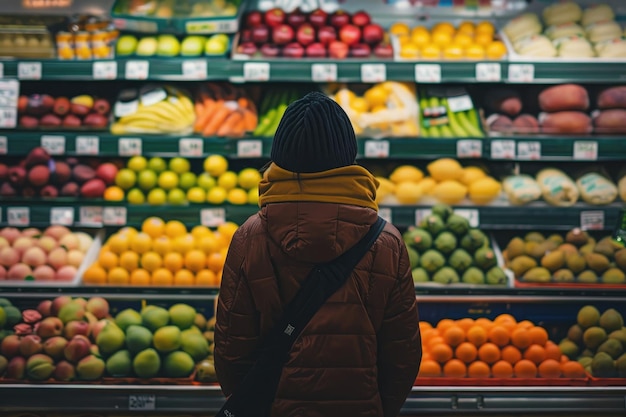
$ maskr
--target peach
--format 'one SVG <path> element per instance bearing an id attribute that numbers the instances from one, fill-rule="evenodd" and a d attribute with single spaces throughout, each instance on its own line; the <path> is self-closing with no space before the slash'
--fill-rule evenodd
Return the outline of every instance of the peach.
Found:
<path id="1" fill-rule="evenodd" d="M 8 364 L 5 375 L 6 379 L 24 379 L 25 375 L 26 365 L 26 359 L 20 356 L 16 356 L 11 359 Z"/>
<path id="2" fill-rule="evenodd" d="M 71 233 L 70 229 L 64 226 L 58 225 L 54 225 L 47 228 L 44 233 L 44 236 L 49 236 L 59 241 L 66 235 Z"/>
<path id="3" fill-rule="evenodd" d="M 57 317 L 47 317 L 40 322 L 37 328 L 37 335 L 41 337 L 42 339 L 46 339 L 57 336 L 61 336 L 63 332 L 63 322 Z"/>
<path id="4" fill-rule="evenodd" d="M 45 354 L 51 357 L 56 360 L 62 359 L 64 356 L 64 350 L 68 342 L 64 337 L 58 336 L 47 339 L 44 343 L 43 349 Z"/>
<path id="5" fill-rule="evenodd" d="M 7 280 L 23 280 L 27 277 L 32 275 L 32 270 L 27 264 L 19 263 L 12 266 L 9 270 L 7 274 Z"/>
<path id="6" fill-rule="evenodd" d="M 52 302 L 51 300 L 44 300 L 39 303 L 37 310 L 44 318 L 47 317 L 51 316 L 51 312 Z"/>
<path id="7" fill-rule="evenodd" d="M 22 231 L 22 236 L 29 237 L 36 237 L 41 235 L 41 231 L 39 229 L 35 228 L 27 228 Z"/>
<path id="8" fill-rule="evenodd" d="M 82 297 L 78 297 L 78 298 L 73 299 L 73 302 L 79 305 L 84 309 L 82 310 L 86 310 L 87 301 L 86 299 Z"/>
<path id="9" fill-rule="evenodd" d="M 5 267 L 0 265 L 0 280 L 5 280 L 7 276 L 7 272 Z"/>
<path id="10" fill-rule="evenodd" d="M 53 267 L 56 271 L 67 264 L 67 252 L 64 248 L 58 247 L 51 251 L 48 255 L 48 259 L 47 260 L 49 265 Z"/>
<path id="11" fill-rule="evenodd" d="M 72 364 L 64 360 L 57 363 L 55 370 L 53 374 L 54 379 L 58 381 L 71 381 L 76 377 L 75 368 Z"/>
<path id="12" fill-rule="evenodd" d="M 67 261 L 68 265 L 75 266 L 73 267 L 79 268 L 82 263 L 84 256 L 84 254 L 79 250 L 70 250 L 67 255 Z"/>
<path id="13" fill-rule="evenodd" d="M 64 266 L 57 270 L 55 280 L 60 281 L 71 281 L 75 278 L 77 271 L 75 267 L 67 265 L 68 266 Z"/>
<path id="14" fill-rule="evenodd" d="M 41 265 L 36 267 L 33 272 L 33 276 L 36 281 L 53 281 L 55 277 L 56 273 L 53 268 L 47 265 Z"/>
<path id="15" fill-rule="evenodd" d="M 5 238 L 1 236 L 0 237 L 0 250 L 5 248 L 6 247 L 10 247 L 11 245 L 9 241 Z"/>
<path id="16" fill-rule="evenodd" d="M 4 238 L 11 244 L 18 238 L 21 236 L 21 232 L 17 228 L 13 227 L 6 227 L 0 231 L 0 236 Z"/>
<path id="17" fill-rule="evenodd" d="M 21 356 L 27 358 L 31 356 L 43 352 L 43 347 L 42 340 L 39 336 L 31 334 L 23 337 L 20 341 L 20 345 L 19 350 Z"/>
<path id="18" fill-rule="evenodd" d="M 58 247 L 58 242 L 53 238 L 49 236 L 42 236 L 36 243 L 36 245 L 47 253 L 51 252 L 51 251 L 57 247 Z"/>
<path id="19" fill-rule="evenodd" d="M 13 248 L 18 251 L 21 257 L 23 255 L 25 251 L 34 246 L 34 241 L 32 238 L 23 236 L 18 238 L 13 242 Z"/>
<path id="20" fill-rule="evenodd" d="M 75 320 L 67 323 L 64 329 L 63 334 L 66 339 L 71 339 L 77 335 L 82 335 L 87 337 L 89 336 L 90 326 L 88 322 Z"/>
<path id="21" fill-rule="evenodd" d="M 89 235 L 87 233 L 81 232 L 75 232 L 74 235 L 78 238 L 79 242 L 79 250 L 84 253 L 88 251 L 88 250 L 91 246 L 93 242 L 93 238 Z"/>
<path id="22" fill-rule="evenodd" d="M 0 250 L 0 264 L 6 267 L 10 267 L 16 264 L 20 261 L 20 255 L 18 251 L 11 247 L 7 247 Z"/>
<path id="23" fill-rule="evenodd" d="M 52 301 L 51 308 L 51 315 L 56 316 L 57 316 L 61 309 L 72 301 L 72 298 L 69 296 L 59 296 Z"/>
<path id="24" fill-rule="evenodd" d="M 109 312 L 109 305 L 108 301 L 101 297 L 93 297 L 88 300 L 86 307 L 86 310 L 90 313 L 94 315 L 98 319 L 102 319 L 108 316 Z"/>
<path id="25" fill-rule="evenodd" d="M 37 247 L 31 247 L 25 251 L 22 256 L 22 262 L 34 268 L 39 267 L 37 266 L 45 265 L 47 259 L 46 254 L 41 248 Z"/>
<path id="26" fill-rule="evenodd" d="M 15 335 L 9 335 L 4 338 L 0 344 L 0 353 L 7 358 L 11 358 L 17 356 L 19 353 L 20 344 L 20 340 L 19 336 Z"/>
<path id="27" fill-rule="evenodd" d="M 78 249 L 80 243 L 78 239 L 74 234 L 70 233 L 65 235 L 59 240 L 59 244 L 64 247 L 69 251 L 76 249 Z"/>
<path id="28" fill-rule="evenodd" d="M 76 335 L 69 341 L 64 350 L 64 356 L 66 360 L 72 363 L 76 363 L 91 353 L 90 351 L 91 343 L 88 338 L 82 335 Z"/>

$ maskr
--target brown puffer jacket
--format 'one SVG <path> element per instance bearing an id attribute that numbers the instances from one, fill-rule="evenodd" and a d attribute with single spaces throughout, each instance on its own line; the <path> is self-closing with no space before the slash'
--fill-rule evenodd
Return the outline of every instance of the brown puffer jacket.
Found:
<path id="1" fill-rule="evenodd" d="M 399 233 L 393 226 L 387 225 L 375 244 L 358 265 L 345 286 L 338 290 L 316 314 L 294 344 L 283 372 L 271 413 L 272 417 L 396 417 L 416 377 L 421 357 L 421 347 L 415 294 L 407 252 Z M 270 330 L 281 315 L 283 306 L 291 300 L 314 264 L 330 261 L 345 252 L 363 237 L 377 218 L 376 210 L 351 205 L 311 202 L 285 202 L 266 205 L 237 230 L 230 247 L 220 290 L 215 337 L 215 366 L 222 389 L 227 397 L 236 389 L 252 364 L 250 357 L 260 339 Z"/>

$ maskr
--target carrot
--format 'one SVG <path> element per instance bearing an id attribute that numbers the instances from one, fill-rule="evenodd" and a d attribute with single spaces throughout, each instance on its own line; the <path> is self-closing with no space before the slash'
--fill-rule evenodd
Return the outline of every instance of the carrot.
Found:
<path id="1" fill-rule="evenodd" d="M 251 110 L 246 108 L 242 109 L 244 124 L 244 131 L 253 131 L 257 126 L 258 122 L 258 118 L 256 114 Z"/>
<path id="2" fill-rule="evenodd" d="M 194 103 L 195 113 L 196 117 L 198 117 L 204 113 L 204 105 L 201 99 L 198 98 Z"/>
<path id="3" fill-rule="evenodd" d="M 196 117 L 196 121 L 194 124 L 194 132 L 201 133 L 204 129 L 204 128 L 209 122 L 213 116 L 214 112 L 218 105 L 218 104 L 214 99 L 207 98 L 204 102 L 203 108 L 203 112 Z"/>
<path id="4" fill-rule="evenodd" d="M 224 105 L 222 105 L 213 112 L 213 116 L 205 126 L 202 132 L 204 136 L 214 136 L 218 131 L 227 118 L 233 111 L 233 110 Z"/>
<path id="5" fill-rule="evenodd" d="M 248 100 L 247 98 L 242 96 L 237 99 L 237 102 L 240 109 L 244 109 L 248 108 Z"/>
<path id="6" fill-rule="evenodd" d="M 226 118 L 219 128 L 217 132 L 217 136 L 222 137 L 231 135 L 236 125 L 243 121 L 243 115 L 239 110 L 235 110 Z"/>
<path id="7" fill-rule="evenodd" d="M 234 126 L 232 131 L 231 134 L 232 137 L 243 137 L 246 131 L 246 129 L 244 117 L 241 121 Z"/>

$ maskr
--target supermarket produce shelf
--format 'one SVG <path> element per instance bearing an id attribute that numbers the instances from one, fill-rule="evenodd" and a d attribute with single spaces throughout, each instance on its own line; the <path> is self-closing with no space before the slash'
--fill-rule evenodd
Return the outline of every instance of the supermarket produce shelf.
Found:
<path id="1" fill-rule="evenodd" d="M 34 412 L 38 411 L 59 412 L 123 412 L 190 413 L 194 412 L 213 413 L 219 410 L 225 399 L 217 386 L 118 385 L 120 386 L 55 384 L 43 385 L 8 385 L 0 385 L 0 394 L 4 400 L 0 404 L 0 412 Z M 522 412 L 526 414 L 537 412 L 561 413 L 570 412 L 588 412 L 595 416 L 610 413 L 624 413 L 626 409 L 624 401 L 626 387 L 551 387 L 543 386 L 521 387 L 486 387 L 482 386 L 432 387 L 414 387 L 401 410 L 401 415 L 464 414 L 469 413 Z"/>

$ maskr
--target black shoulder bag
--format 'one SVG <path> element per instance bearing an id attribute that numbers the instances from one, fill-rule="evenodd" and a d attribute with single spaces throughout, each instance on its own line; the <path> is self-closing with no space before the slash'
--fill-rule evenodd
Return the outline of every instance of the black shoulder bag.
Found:
<path id="1" fill-rule="evenodd" d="M 370 249 L 382 231 L 386 223 L 380 216 L 377 221 L 357 244 L 336 259 L 325 264 L 315 266 L 293 299 L 285 308 L 282 318 L 269 333 L 259 349 L 259 357 L 242 382 L 241 386 L 231 395 L 215 417 L 263 417 L 269 415 L 271 405 L 274 399 L 284 363 L 293 344 L 309 321 L 330 296 L 343 286 L 358 263 Z"/>

